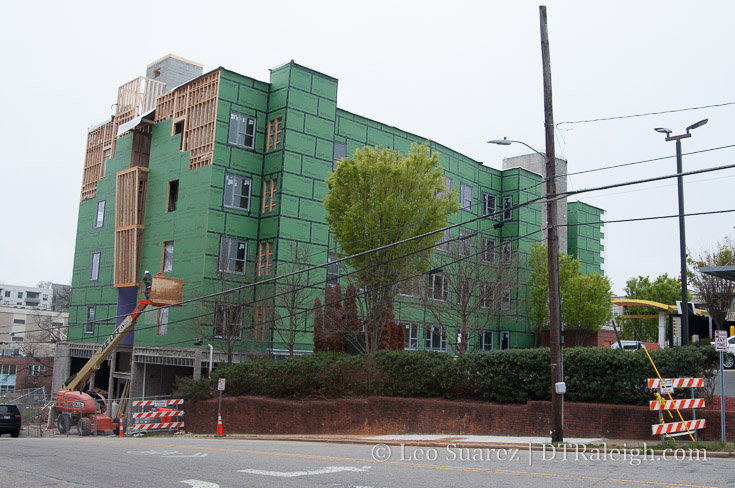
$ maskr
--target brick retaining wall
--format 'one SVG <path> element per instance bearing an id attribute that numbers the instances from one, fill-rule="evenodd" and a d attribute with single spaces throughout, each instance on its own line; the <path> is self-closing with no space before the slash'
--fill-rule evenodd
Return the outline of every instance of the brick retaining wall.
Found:
<path id="1" fill-rule="evenodd" d="M 305 401 L 277 399 L 262 397 L 223 397 L 222 402 L 222 415 L 225 433 L 240 434 L 382 435 L 391 434 L 450 434 L 485 435 L 548 436 L 550 429 L 550 402 L 529 402 L 524 405 L 505 405 L 482 402 L 451 401 L 442 399 L 375 397 L 354 399 L 318 400 Z M 647 407 L 565 402 L 564 409 L 564 437 L 596 437 L 649 440 L 658 439 L 651 435 L 651 424 L 658 423 L 658 413 L 649 411 Z M 215 433 L 217 425 L 217 399 L 197 402 L 187 402 L 185 423 L 187 431 L 194 433 Z M 699 434 L 701 440 L 720 440 L 720 411 L 697 411 L 697 417 L 707 419 L 707 428 Z M 727 412 L 728 440 L 735 436 L 735 412 Z M 683 412 L 685 419 L 691 418 Z"/>

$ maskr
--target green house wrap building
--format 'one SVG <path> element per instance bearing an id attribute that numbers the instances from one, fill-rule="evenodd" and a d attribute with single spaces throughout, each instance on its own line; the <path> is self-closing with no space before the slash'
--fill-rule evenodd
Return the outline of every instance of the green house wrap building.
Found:
<path id="1" fill-rule="evenodd" d="M 542 176 L 525 168 L 495 169 L 434 141 L 338 108 L 338 79 L 290 62 L 271 70 L 268 83 L 221 68 L 204 73 L 199 64 L 170 55 L 149 65 L 146 75 L 119 87 L 115 116 L 89 130 L 79 213 L 67 344 L 60 348 L 57 384 L 79 368 L 136 303 L 144 271 L 184 280 L 184 306 L 145 311 L 131 334 L 95 375 L 94 383 L 119 398 L 128 384 L 130 396 L 141 397 L 169 392 L 176 376 L 198 376 L 209 367 L 258 357 L 309 353 L 313 349 L 311 308 L 317 296 L 324 302 L 325 287 L 342 279 L 346 267 L 328 263 L 340 254 L 325 221 L 326 178 L 340 159 L 367 145 L 407 152 L 412 143 L 426 144 L 438 156 L 449 188 L 455 190 L 464 208 L 450 217 L 450 224 L 467 223 L 447 231 L 449 240 L 467 235 L 488 260 L 509 259 L 518 285 L 503 296 L 503 309 L 482 334 L 480 349 L 530 347 L 533 336 L 525 309 L 528 253 L 532 244 L 542 240 L 541 204 L 533 201 L 541 196 Z M 406 348 L 447 351 L 451 327 L 436 322 L 409 292 L 397 296 L 394 309 L 397 322 L 406 327 Z M 277 324 L 261 318 L 272 304 L 273 286 L 253 284 L 307 265 L 320 266 L 300 286 L 307 291 L 297 313 L 288 314 L 295 333 L 286 338 Z M 588 236 L 581 231 L 574 241 L 589 271 L 600 272 L 600 230 Z M 440 298 L 451 300 L 436 277 L 420 278 L 439 289 Z M 581 219 L 593 215 L 580 205 L 573 212 Z M 237 287 L 236 293 L 216 294 Z"/>

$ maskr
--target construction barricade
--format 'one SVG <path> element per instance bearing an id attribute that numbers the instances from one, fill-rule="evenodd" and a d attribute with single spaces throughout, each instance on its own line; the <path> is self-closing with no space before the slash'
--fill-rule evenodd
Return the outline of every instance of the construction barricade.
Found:
<path id="1" fill-rule="evenodd" d="M 704 378 L 668 378 L 660 379 L 648 379 L 648 388 L 654 391 L 656 399 L 649 402 L 650 410 L 659 412 L 659 424 L 652 424 L 652 435 L 660 435 L 662 444 L 666 437 L 672 437 L 688 435 L 695 441 L 697 437 L 697 430 L 706 428 L 705 419 L 696 419 L 696 409 L 706 407 L 704 399 L 694 398 L 695 388 L 700 388 L 704 386 Z M 673 399 L 672 394 L 676 388 L 691 388 L 691 399 Z M 681 409 L 691 410 L 692 420 L 684 420 L 679 412 Z M 668 413 L 670 418 L 677 421 L 665 423 L 664 410 Z M 676 410 L 676 416 L 672 414 L 672 410 Z"/>
<path id="2" fill-rule="evenodd" d="M 183 408 L 183 399 L 170 399 L 166 400 L 150 400 L 132 401 L 133 410 L 131 415 L 134 420 L 134 424 L 129 427 L 128 431 L 132 433 L 149 431 L 174 430 L 183 429 L 184 425 L 183 419 L 184 411 L 179 408 Z"/>

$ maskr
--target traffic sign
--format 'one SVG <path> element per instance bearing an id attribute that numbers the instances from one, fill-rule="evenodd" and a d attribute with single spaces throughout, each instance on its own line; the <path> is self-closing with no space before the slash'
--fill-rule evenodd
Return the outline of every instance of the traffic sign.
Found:
<path id="1" fill-rule="evenodd" d="M 717 352 L 728 352 L 727 335 L 727 331 L 723 330 L 715 330 L 715 348 Z"/>
<path id="2" fill-rule="evenodd" d="M 218 385 L 218 390 L 220 391 L 224 391 L 225 389 L 225 378 L 219 378 Z"/>

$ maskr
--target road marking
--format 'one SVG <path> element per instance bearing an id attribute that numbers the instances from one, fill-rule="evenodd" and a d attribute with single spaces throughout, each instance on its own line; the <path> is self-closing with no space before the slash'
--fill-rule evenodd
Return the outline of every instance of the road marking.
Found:
<path id="1" fill-rule="evenodd" d="M 635 485 L 681 488 L 717 488 L 710 485 L 700 485 L 653 481 L 622 479 L 590 476 L 557 474 L 526 471 L 486 468 L 465 467 L 441 465 L 433 465 L 396 461 L 379 461 L 369 458 L 352 458 L 293 453 L 252 450 L 228 448 L 204 447 L 190 447 L 177 445 L 157 444 L 159 448 L 173 448 L 208 451 L 279 457 L 322 460 L 360 463 L 387 464 L 399 466 L 429 469 L 472 472 L 480 472 L 512 476 L 537 477 L 542 477 L 594 482 L 614 482 Z M 90 442 L 95 442 L 111 444 L 121 444 L 140 445 L 138 441 L 101 438 L 85 438 Z M 54 442 L 66 442 L 65 437 L 54 438 Z"/>
<path id="2" fill-rule="evenodd" d="M 306 471 L 284 472 L 249 469 L 238 470 L 238 472 L 261 475 L 277 477 L 292 478 L 304 476 L 315 475 L 328 474 L 344 472 L 366 472 L 372 467 L 368 466 L 361 468 L 345 466 L 330 466 L 322 468 Z"/>
<path id="3" fill-rule="evenodd" d="M 184 454 L 180 452 L 175 450 L 171 451 L 161 450 L 163 451 L 153 450 L 146 450 L 144 451 L 127 451 L 127 454 L 139 455 L 154 456 L 158 456 L 166 458 L 195 458 L 204 457 L 208 456 L 208 453 L 202 453 L 200 452 L 192 454 Z"/>
<path id="4" fill-rule="evenodd" d="M 195 488 L 219 488 L 219 485 L 215 483 L 204 481 L 191 479 L 189 480 L 184 480 L 180 482 L 187 484 Z"/>

